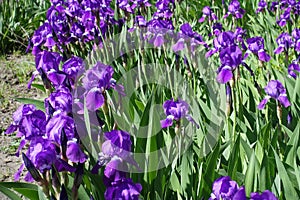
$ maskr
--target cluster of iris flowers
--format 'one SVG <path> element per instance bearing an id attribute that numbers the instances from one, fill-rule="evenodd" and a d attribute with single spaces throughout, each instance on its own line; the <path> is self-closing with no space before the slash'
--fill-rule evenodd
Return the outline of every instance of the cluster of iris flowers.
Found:
<path id="1" fill-rule="evenodd" d="M 75 106 L 79 108 L 78 114 L 83 114 L 83 102 L 72 102 L 77 77 L 82 74 L 86 67 L 83 58 L 86 53 L 85 49 L 101 48 L 103 40 L 110 34 L 113 27 L 124 27 L 130 32 L 139 28 L 146 28 L 153 36 L 147 41 L 157 47 L 162 47 L 167 41 L 162 30 L 174 30 L 175 26 L 172 17 L 176 8 L 174 0 L 160 0 L 155 3 L 156 10 L 148 21 L 146 17 L 147 10 L 153 7 L 147 0 L 117 0 L 114 9 L 110 0 L 84 0 L 80 1 L 52 0 L 46 15 L 47 19 L 35 32 L 30 41 L 28 48 L 35 57 L 36 70 L 27 86 L 30 87 L 36 76 L 40 76 L 50 96 L 44 100 L 45 111 L 39 110 L 34 105 L 24 104 L 13 114 L 13 122 L 7 130 L 7 135 L 17 131 L 17 136 L 21 138 L 20 146 L 17 152 L 17 156 L 24 150 L 23 157 L 24 162 L 16 174 L 14 179 L 18 180 L 25 166 L 28 170 L 25 180 L 30 182 L 34 180 L 40 183 L 48 197 L 53 196 L 50 186 L 52 181 L 52 186 L 58 191 L 65 191 L 62 179 L 55 172 L 67 172 L 74 173 L 77 181 L 73 186 L 73 197 L 78 198 L 78 189 L 82 179 L 84 165 L 89 159 L 85 152 L 73 119 L 72 112 Z M 197 54 L 197 46 L 203 45 L 207 49 L 206 58 L 218 54 L 220 65 L 217 70 L 216 79 L 220 84 L 226 84 L 227 96 L 233 95 L 230 82 L 235 80 L 240 67 L 245 67 L 253 78 L 255 86 L 260 87 L 256 82 L 253 71 L 245 62 L 251 53 L 261 62 L 269 62 L 271 58 L 264 45 L 264 38 L 259 36 L 248 38 L 245 30 L 237 26 L 232 30 L 225 30 L 211 7 L 205 6 L 202 11 L 202 16 L 197 23 L 210 22 L 212 30 L 208 37 L 213 38 L 213 45 L 208 45 L 200 34 L 193 30 L 189 23 L 182 24 L 178 33 L 175 37 L 175 44 L 171 47 L 175 53 L 184 49 L 187 38 L 189 38 L 189 46 L 193 55 Z M 130 134 L 122 130 L 114 130 L 103 133 L 105 141 L 102 145 L 102 151 L 96 164 L 91 171 L 97 174 L 99 169 L 105 165 L 103 182 L 106 187 L 105 199 L 138 199 L 142 188 L 141 184 L 133 182 L 126 172 L 118 170 L 120 165 L 126 166 L 126 161 L 136 164 L 130 156 L 132 145 Z M 116 90 L 122 94 L 122 86 L 115 84 L 114 75 L 114 68 L 99 61 L 93 68 L 88 70 L 82 82 L 83 95 L 86 100 L 86 108 L 91 111 L 97 111 L 105 105 L 107 100 L 105 94 L 106 90 Z M 279 26 L 284 26 L 298 17 L 300 10 L 300 2 L 284 0 L 272 2 L 269 6 L 265 1 L 260 1 L 258 6 L 257 13 L 264 12 L 268 9 L 272 12 L 283 12 L 277 22 Z M 180 120 L 185 117 L 197 127 L 199 126 L 189 114 L 189 105 L 182 99 L 171 99 L 166 101 L 163 106 L 167 118 L 161 120 L 162 128 L 177 126 Z M 244 187 L 240 187 L 228 177 L 221 177 L 214 182 L 212 195 L 210 199 L 246 199 Z M 283 32 L 276 40 L 279 47 L 275 49 L 274 54 L 285 54 L 287 61 L 292 49 L 298 54 L 300 50 L 300 30 L 296 28 L 290 33 Z M 288 108 L 290 104 L 283 84 L 277 80 L 270 80 L 265 89 L 266 97 L 258 104 L 258 109 L 263 109 L 271 97 L 281 105 Z M 223 17 L 228 19 L 229 15 L 236 20 L 242 18 L 246 12 L 238 0 L 232 0 L 228 5 L 228 10 Z M 295 79 L 300 71 L 299 62 L 299 56 L 288 65 L 288 74 Z M 266 190 L 262 193 L 251 193 L 250 199 L 277 199 L 270 191 Z M 126 23 L 130 16 L 134 18 L 134 24 L 130 28 Z M 121 9 L 125 17 L 115 18 L 115 14 L 122 16 Z M 48 179 L 51 171 L 52 178 Z M 60 192 L 60 196 L 67 195 Z M 76 48 L 81 50 L 75 53 Z"/>

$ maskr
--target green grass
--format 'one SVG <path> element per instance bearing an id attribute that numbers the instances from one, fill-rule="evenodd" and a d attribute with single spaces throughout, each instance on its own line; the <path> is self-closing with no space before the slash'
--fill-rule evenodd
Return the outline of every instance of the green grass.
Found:
<path id="1" fill-rule="evenodd" d="M 32 36 L 33 32 L 41 25 L 45 18 L 45 14 L 46 10 L 49 6 L 49 1 L 37 0 L 21 0 L 17 1 L 13 0 L 3 0 L 0 4 L 0 54 L 8 54 L 12 53 L 16 50 L 20 50 L 23 52 L 25 52 L 28 43 L 28 39 Z"/>
<path id="2" fill-rule="evenodd" d="M 11 136 L 12 138 L 12 139 L 9 145 L 5 145 L 0 147 L 0 151 L 6 154 L 11 154 L 9 155 L 15 154 L 20 144 L 20 138 L 16 137 L 15 134 Z"/>
<path id="3" fill-rule="evenodd" d="M 26 90 L 26 86 L 30 78 L 32 73 L 35 69 L 34 60 L 32 55 L 22 55 L 18 52 L 17 52 L 9 57 L 1 56 L 0 59 L 0 69 L 2 73 L 0 76 L 1 77 L 0 82 L 0 109 L 6 108 L 10 106 L 11 98 L 18 96 L 24 96 L 24 94 L 20 94 L 20 90 L 22 91 Z"/>

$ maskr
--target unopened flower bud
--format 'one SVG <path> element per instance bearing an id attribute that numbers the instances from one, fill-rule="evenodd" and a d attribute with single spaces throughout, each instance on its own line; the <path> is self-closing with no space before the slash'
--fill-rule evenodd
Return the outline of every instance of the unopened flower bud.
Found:
<path id="1" fill-rule="evenodd" d="M 37 169 L 29 158 L 23 153 L 22 152 L 22 157 L 25 165 L 30 174 L 34 180 L 40 183 L 44 182 L 43 181 L 43 180 L 40 174 Z"/>
<path id="2" fill-rule="evenodd" d="M 292 122 L 293 118 L 291 111 L 289 111 L 287 117 L 287 122 L 289 126 Z"/>
<path id="3" fill-rule="evenodd" d="M 61 144 L 61 149 L 62 159 L 66 161 L 67 161 L 66 151 L 67 149 L 67 141 L 68 141 L 64 128 L 63 128 L 61 132 L 61 136 L 60 140 Z"/>
<path id="4" fill-rule="evenodd" d="M 66 189 L 64 185 L 64 183 L 61 187 L 61 190 L 59 200 L 68 200 L 68 197 Z"/>

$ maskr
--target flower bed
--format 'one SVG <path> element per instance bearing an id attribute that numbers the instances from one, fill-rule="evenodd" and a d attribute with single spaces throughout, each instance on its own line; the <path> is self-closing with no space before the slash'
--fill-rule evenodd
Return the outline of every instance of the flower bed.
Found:
<path id="1" fill-rule="evenodd" d="M 39 198 L 66 199 L 158 199 L 298 199 L 300 194 L 299 153 L 299 94 L 299 51 L 300 31 L 298 25 L 300 2 L 283 0 L 270 2 L 261 1 L 241 2 L 237 0 L 206 2 L 211 5 L 201 5 L 205 2 L 161 0 L 157 1 L 74 1 L 52 0 L 46 15 L 47 19 L 35 32 L 30 41 L 28 48 L 35 57 L 36 69 L 27 87 L 35 87 L 46 93 L 48 97 L 43 101 L 23 99 L 25 103 L 13 115 L 13 122 L 6 131 L 7 135 L 16 132 L 21 141 L 16 155 L 23 158 L 23 163 L 15 176 L 16 181 L 25 167 L 28 171 L 24 181 L 30 182 L 35 181 L 38 185 L 14 183 L 2 184 L 0 190 L 10 196 L 16 191 L 31 199 Z M 43 85 L 34 84 L 37 77 L 41 78 Z"/>

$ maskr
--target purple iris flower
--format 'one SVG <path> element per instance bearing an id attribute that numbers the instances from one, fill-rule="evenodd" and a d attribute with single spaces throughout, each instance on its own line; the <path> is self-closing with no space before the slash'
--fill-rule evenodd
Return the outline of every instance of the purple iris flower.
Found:
<path id="1" fill-rule="evenodd" d="M 257 7 L 256 13 L 263 12 L 267 7 L 267 2 L 264 0 L 260 0 L 258 4 L 258 9 Z"/>
<path id="2" fill-rule="evenodd" d="M 159 19 L 154 18 L 153 19 L 147 22 L 147 33 L 145 39 L 146 39 L 152 44 L 156 47 L 161 47 L 165 42 L 165 38 L 163 37 L 167 34 L 168 30 L 173 30 L 174 28 L 174 27 L 171 20 L 167 20 L 158 18 Z"/>
<path id="3" fill-rule="evenodd" d="M 241 44 L 241 47 L 245 50 L 247 49 L 245 43 L 244 38 L 246 34 L 246 30 L 241 28 L 242 27 L 236 27 L 234 34 L 234 39 L 235 37 L 236 44 Z"/>
<path id="4" fill-rule="evenodd" d="M 56 158 L 56 152 L 51 149 L 47 149 L 43 151 L 42 151 L 37 154 L 36 153 L 35 160 L 35 165 L 38 170 L 42 173 L 46 171 L 51 169 L 53 163 L 55 162 Z"/>
<path id="5" fill-rule="evenodd" d="M 153 15 L 154 18 L 168 19 L 170 20 L 173 15 L 173 13 L 169 7 L 169 2 L 164 0 L 160 1 L 157 1 L 156 5 L 157 9 L 157 10 Z"/>
<path id="6" fill-rule="evenodd" d="M 162 129 L 167 127 L 172 126 L 172 125 L 174 121 L 178 121 L 183 118 L 185 118 L 189 120 L 189 121 L 193 123 L 198 127 L 198 125 L 190 115 L 188 114 L 189 110 L 189 105 L 183 100 L 179 99 L 176 101 L 175 101 L 172 99 L 164 102 L 163 106 L 165 114 L 167 115 L 166 119 L 160 121 Z"/>
<path id="7" fill-rule="evenodd" d="M 250 196 L 250 200 L 277 200 L 276 196 L 270 191 L 268 190 L 266 190 L 260 194 L 258 193 L 251 193 Z"/>
<path id="8" fill-rule="evenodd" d="M 33 81 L 38 74 L 39 73 L 41 76 L 43 81 L 46 88 L 49 89 L 52 85 L 56 87 L 63 85 L 66 79 L 66 75 L 63 73 L 59 71 L 59 65 L 62 59 L 61 55 L 59 53 L 46 51 L 42 51 L 35 56 L 35 59 L 36 67 L 38 73 L 33 74 L 28 84 L 28 88 L 30 88 Z"/>
<path id="9" fill-rule="evenodd" d="M 137 26 L 142 27 L 146 27 L 147 23 L 147 22 L 143 16 L 139 15 L 137 15 L 135 19 L 135 21 L 137 25 Z"/>
<path id="10" fill-rule="evenodd" d="M 258 106 L 259 111 L 260 110 L 264 109 L 265 106 L 269 99 L 272 98 L 276 100 L 285 107 L 289 107 L 291 105 L 287 97 L 286 90 L 280 81 L 276 80 L 271 80 L 268 84 L 264 89 L 267 95 L 260 103 Z"/>
<path id="11" fill-rule="evenodd" d="M 111 185 L 111 183 L 122 180 L 124 178 L 126 178 L 126 172 L 118 170 L 119 169 L 123 169 L 123 168 L 127 169 L 127 166 L 123 163 L 121 159 L 119 158 L 113 157 L 106 165 L 104 171 L 103 182 L 106 187 L 112 186 Z"/>
<path id="12" fill-rule="evenodd" d="M 138 14 L 135 18 L 135 23 L 133 27 L 128 30 L 129 32 L 133 32 L 137 27 L 146 27 L 147 23 L 147 22 L 143 16 L 139 15 Z"/>
<path id="13" fill-rule="evenodd" d="M 226 83 L 230 80 L 231 80 L 233 76 L 233 72 L 242 62 L 242 52 L 238 46 L 231 46 L 224 49 L 220 52 L 220 58 L 222 65 L 218 70 L 217 81 L 221 83 Z"/>
<path id="14" fill-rule="evenodd" d="M 130 156 L 131 147 L 132 143 L 131 142 L 129 133 L 126 132 L 121 130 L 114 130 L 112 131 L 104 133 L 106 141 L 102 144 L 102 151 L 103 153 L 112 157 L 116 156 L 122 159 L 126 159 L 129 155 Z"/>
<path id="15" fill-rule="evenodd" d="M 202 16 L 202 17 L 197 21 L 201 23 L 205 21 L 206 17 L 207 17 L 209 21 L 218 20 L 218 19 L 214 12 L 212 12 L 211 8 L 209 6 L 205 6 L 202 10 L 203 15 Z"/>
<path id="16" fill-rule="evenodd" d="M 91 69 L 87 70 L 87 71 L 82 81 L 84 87 L 86 91 L 85 93 L 86 101 L 87 108 L 92 111 L 95 111 L 103 105 L 105 100 L 103 94 L 105 90 L 109 89 L 113 86 L 112 81 L 112 76 L 114 72 L 113 68 L 111 66 L 105 65 L 99 62 Z"/>
<path id="17" fill-rule="evenodd" d="M 83 36 L 86 39 L 83 41 L 90 41 L 95 39 L 96 31 L 97 30 L 96 23 L 96 18 L 93 14 L 91 10 L 86 10 L 83 15 L 82 18 L 82 23 L 85 28 L 85 33 L 84 31 Z"/>
<path id="18" fill-rule="evenodd" d="M 42 46 L 46 41 L 47 36 L 49 35 L 49 37 L 52 36 L 52 29 L 49 23 L 50 22 L 46 22 L 40 26 L 34 33 L 34 34 L 31 39 L 31 42 L 33 46 L 32 53 L 33 55 L 37 55 L 41 50 Z"/>
<path id="19" fill-rule="evenodd" d="M 248 49 L 244 57 L 244 59 L 248 57 L 250 51 L 251 52 L 258 56 L 259 60 L 266 62 L 269 62 L 270 58 L 270 55 L 267 54 L 264 49 L 264 39 L 261 37 L 255 37 L 247 39 Z"/>
<path id="20" fill-rule="evenodd" d="M 222 49 L 222 51 L 220 52 L 220 56 L 221 64 L 224 65 L 232 67 L 233 69 L 240 65 L 242 61 L 242 52 L 238 46 L 232 46 Z"/>
<path id="21" fill-rule="evenodd" d="M 57 113 L 58 109 L 60 112 L 64 112 L 67 116 L 67 114 L 72 112 L 72 95 L 68 88 L 63 87 L 59 88 L 58 88 L 55 92 L 51 93 L 49 97 L 45 99 L 46 111 L 47 109 L 49 114 L 49 107 L 50 105 L 52 110 L 53 108 Z"/>
<path id="22" fill-rule="evenodd" d="M 221 177 L 214 181 L 213 186 L 213 190 L 210 198 L 208 199 L 211 200 L 245 200 L 247 199 L 246 196 L 244 187 L 239 187 L 237 183 L 235 181 L 231 180 L 229 176 L 224 176 L 226 177 Z"/>
<path id="23" fill-rule="evenodd" d="M 58 111 L 59 112 L 55 112 L 53 117 L 49 120 L 46 126 L 46 132 L 47 136 L 50 140 L 54 141 L 59 144 L 61 143 L 61 134 L 63 128 L 65 132 L 68 139 L 69 140 L 73 139 L 75 136 L 74 128 L 75 128 L 74 122 L 73 118 L 70 117 Z"/>
<path id="24" fill-rule="evenodd" d="M 205 42 L 203 42 L 203 40 L 201 36 L 196 32 L 193 31 L 192 28 L 189 23 L 185 23 L 181 25 L 180 30 L 180 34 L 193 38 L 195 38 L 200 42 L 203 44 L 205 44 Z"/>
<path id="25" fill-rule="evenodd" d="M 226 31 L 228 32 L 223 32 L 219 35 L 218 36 L 216 39 L 215 43 L 215 47 L 223 47 L 223 48 L 235 45 L 235 36 L 233 32 L 231 31 Z"/>
<path id="26" fill-rule="evenodd" d="M 296 15 L 300 15 L 300 2 L 299 0 L 293 8 L 294 8 L 293 12 L 294 11 L 293 13 Z"/>
<path id="27" fill-rule="evenodd" d="M 132 0 L 132 4 L 131 8 L 134 10 L 137 6 L 139 8 L 146 7 L 150 7 L 151 5 L 148 0 Z"/>
<path id="28" fill-rule="evenodd" d="M 169 19 L 171 18 L 173 14 L 170 8 L 171 5 L 174 5 L 174 1 L 172 0 L 160 0 L 156 2 L 156 4 L 157 12 L 154 13 L 154 17 L 165 18 L 165 19 Z"/>
<path id="29" fill-rule="evenodd" d="M 233 32 L 232 31 L 228 31 L 226 32 L 221 32 L 214 40 L 214 47 L 205 54 L 206 58 L 211 56 L 219 51 L 224 48 L 231 46 L 236 45 L 235 42 L 235 36 Z"/>
<path id="30" fill-rule="evenodd" d="M 278 21 L 277 19 L 277 24 L 282 27 L 286 25 L 287 21 L 290 21 L 291 7 L 288 7 L 288 9 L 287 7 L 282 15 L 280 15 L 280 19 Z"/>
<path id="31" fill-rule="evenodd" d="M 83 34 L 85 30 L 84 26 L 80 23 L 78 22 L 74 22 L 71 27 L 70 32 L 70 36 L 69 40 L 70 42 L 78 40 L 81 41 L 83 36 Z"/>
<path id="32" fill-rule="evenodd" d="M 73 56 L 70 58 L 63 64 L 62 69 L 63 72 L 66 73 L 72 86 L 74 86 L 76 78 L 78 78 L 80 74 L 81 74 L 84 69 L 84 62 L 82 58 L 74 56 Z"/>
<path id="33" fill-rule="evenodd" d="M 115 176 L 121 177 L 126 177 L 123 172 L 118 172 L 121 166 L 124 170 L 127 166 L 124 161 L 137 167 L 138 168 L 136 161 L 132 158 L 131 153 L 131 148 L 132 142 L 131 142 L 129 133 L 121 130 L 112 130 L 112 131 L 104 133 L 105 140 L 102 145 L 102 151 L 99 155 L 97 164 L 93 167 L 92 172 L 97 173 L 100 168 L 108 162 L 108 163 L 104 172 L 105 176 L 104 182 L 107 187 L 111 181 L 116 181 Z"/>
<path id="34" fill-rule="evenodd" d="M 117 4 L 119 7 L 121 9 L 129 13 L 132 13 L 133 11 L 131 6 L 128 1 L 129 0 L 117 0 Z"/>
<path id="35" fill-rule="evenodd" d="M 186 24 L 181 25 L 180 30 L 178 34 L 178 38 L 179 38 L 177 42 L 172 48 L 175 52 L 183 50 L 185 47 L 185 42 L 189 43 L 188 44 L 187 46 L 191 46 L 191 50 L 193 54 L 195 51 L 195 47 L 199 45 L 205 45 L 203 46 L 207 47 L 207 45 L 203 40 L 201 35 L 196 32 L 193 31 L 192 28 L 189 23 L 184 23 Z"/>
<path id="36" fill-rule="evenodd" d="M 140 193 L 142 189 L 142 188 L 141 184 L 137 183 L 133 183 L 133 181 L 129 178 L 124 178 L 120 180 L 115 182 L 111 182 L 111 186 L 107 187 L 106 192 L 105 190 L 104 196 L 106 200 L 117 199 L 138 200 L 139 198 Z"/>
<path id="37" fill-rule="evenodd" d="M 295 48 L 294 46 L 295 51 L 300 52 L 300 30 L 299 28 L 295 28 L 292 32 L 292 35 L 295 40 L 295 45 L 294 43 Z"/>
<path id="38" fill-rule="evenodd" d="M 68 19 L 64 7 L 60 5 L 56 5 L 58 6 L 51 6 L 48 10 L 46 16 L 52 29 L 56 36 L 60 44 L 66 44 L 67 40 L 66 34 L 67 36 L 70 30 L 69 29 Z"/>
<path id="39" fill-rule="evenodd" d="M 83 11 L 81 7 L 79 2 L 77 1 L 69 1 L 68 4 L 65 9 L 66 14 L 70 16 L 70 17 L 74 17 L 79 16 L 81 15 Z"/>
<path id="40" fill-rule="evenodd" d="M 105 137 L 106 141 L 102 145 L 103 155 L 107 155 L 112 158 L 107 164 L 105 168 L 104 173 L 103 181 L 106 188 L 104 195 L 106 200 L 115 199 L 138 199 L 139 196 L 142 189 L 142 187 L 138 182 L 137 184 L 133 183 L 131 179 L 126 178 L 126 172 L 118 170 L 121 169 L 127 169 L 127 165 L 123 161 L 128 159 L 129 152 L 131 149 L 131 143 L 130 136 L 127 132 L 120 130 L 113 130 L 113 131 L 105 133 Z M 102 159 L 102 155 L 98 162 L 106 162 L 107 158 Z M 102 165 L 101 163 L 97 168 L 101 167 Z"/>
<path id="41" fill-rule="evenodd" d="M 232 15 L 237 18 L 242 18 L 245 12 L 245 10 L 241 8 L 240 4 L 238 0 L 232 0 L 229 5 L 228 8 L 228 12 L 229 13 L 225 14 L 224 18 L 226 18 L 230 15 Z"/>
<path id="42" fill-rule="evenodd" d="M 53 142 L 47 138 L 46 133 L 46 124 L 47 122 L 45 114 L 41 111 L 36 109 L 33 105 L 26 104 L 19 107 L 13 116 L 14 121 L 7 130 L 6 133 L 9 134 L 17 130 L 18 130 L 17 136 L 21 138 L 20 144 L 16 153 L 17 157 L 22 148 L 27 144 L 28 146 L 26 154 L 31 161 L 34 166 L 42 173 L 47 170 L 50 170 L 56 159 L 56 155 L 55 146 Z M 24 167 L 23 164 L 15 175 L 15 179 L 18 180 L 22 171 Z M 26 178 L 28 181 L 32 181 L 34 177 L 27 173 Z"/>
<path id="43" fill-rule="evenodd" d="M 20 137 L 24 138 L 24 140 L 30 140 L 35 137 L 45 135 L 46 119 L 45 113 L 40 110 L 37 110 L 34 105 L 33 105 L 28 104 L 20 106 L 17 110 L 13 115 L 13 122 L 8 128 L 6 131 L 6 134 L 10 134 L 18 130 L 17 136 Z"/>
<path id="44" fill-rule="evenodd" d="M 278 7 L 279 7 L 279 5 L 278 1 L 272 1 L 270 7 L 270 11 L 272 12 L 276 12 Z"/>
<path id="45" fill-rule="evenodd" d="M 51 50 L 53 46 L 54 47 L 56 45 L 56 41 L 54 39 L 52 34 L 49 34 L 46 36 L 46 40 L 44 46 L 48 48 L 48 50 Z"/>
<path id="46" fill-rule="evenodd" d="M 51 169 L 52 165 L 54 164 L 57 157 L 55 149 L 55 145 L 49 140 L 45 137 L 41 137 L 36 137 L 31 139 L 29 145 L 28 149 L 26 153 L 26 154 L 31 161 L 35 168 L 36 168 L 42 173 L 46 171 Z M 20 173 L 16 174 L 18 179 L 19 174 Z M 30 178 L 29 174 L 27 178 Z M 30 177 L 33 178 L 35 177 Z"/>
<path id="47" fill-rule="evenodd" d="M 93 166 L 92 171 L 91 169 L 92 174 L 98 174 L 100 168 L 104 166 L 105 164 L 107 168 L 107 166 L 109 162 L 115 159 L 121 160 L 121 159 L 116 157 L 112 158 L 109 157 L 111 156 L 106 155 L 102 152 L 101 151 L 98 155 L 98 160 L 96 164 L 96 165 Z M 116 167 L 115 169 L 117 169 Z"/>
<path id="48" fill-rule="evenodd" d="M 296 4 L 296 0 L 281 0 L 279 1 L 280 9 L 282 9 L 287 7 L 291 7 L 295 5 Z"/>
<path id="49" fill-rule="evenodd" d="M 76 141 L 78 140 L 75 139 L 68 141 L 67 145 L 67 149 L 66 154 L 67 158 L 73 162 L 74 163 L 84 163 L 86 161 L 87 157 L 87 156 L 81 149 L 80 144 Z"/>
<path id="50" fill-rule="evenodd" d="M 164 9 L 168 8 L 170 4 L 173 4 L 174 6 L 174 0 L 158 0 L 156 4 L 156 8 L 161 10 Z"/>
<path id="51" fill-rule="evenodd" d="M 147 30 L 151 33 L 156 33 L 161 32 L 161 29 L 173 30 L 174 28 L 173 23 L 172 25 L 172 21 L 168 20 L 154 18 L 152 19 L 151 20 L 147 22 L 147 28 L 148 28 Z"/>
<path id="52" fill-rule="evenodd" d="M 280 34 L 276 40 L 276 41 L 278 45 L 278 46 L 274 51 L 275 54 L 279 54 L 283 52 L 284 50 L 284 52 L 288 52 L 289 48 L 293 47 L 294 45 L 294 43 L 293 38 L 288 34 L 290 33 L 282 32 L 284 33 Z"/>
<path id="53" fill-rule="evenodd" d="M 213 33 L 216 37 L 217 36 L 222 32 L 223 27 L 221 23 L 214 23 L 213 26 Z"/>
<path id="54" fill-rule="evenodd" d="M 294 60 L 288 67 L 288 72 L 289 76 L 293 77 L 295 79 L 297 78 L 297 74 L 294 72 L 299 72 L 300 74 L 300 66 L 297 60 Z"/>

